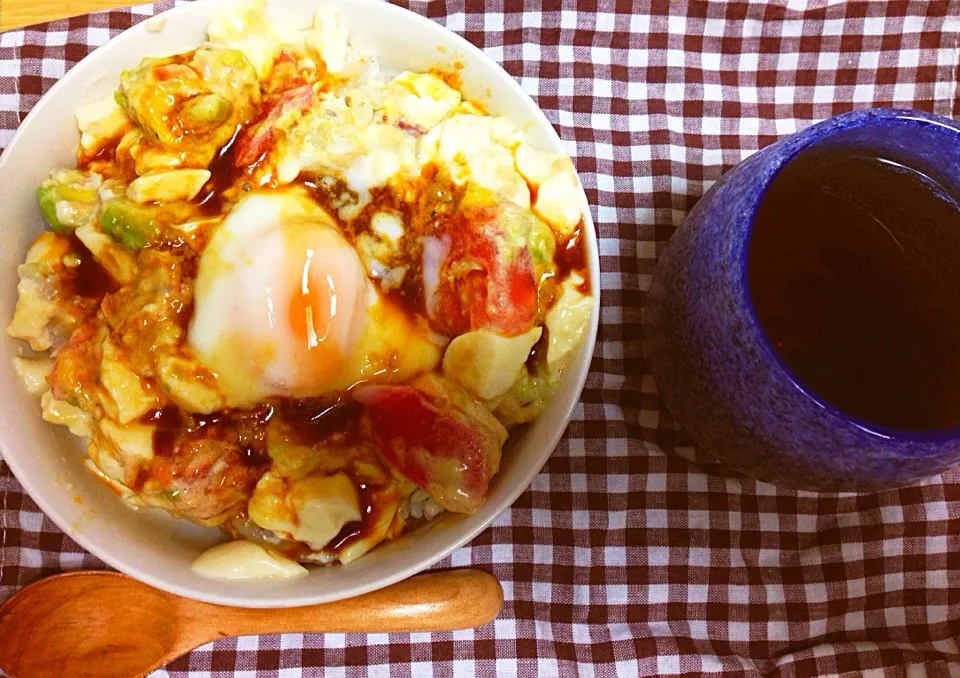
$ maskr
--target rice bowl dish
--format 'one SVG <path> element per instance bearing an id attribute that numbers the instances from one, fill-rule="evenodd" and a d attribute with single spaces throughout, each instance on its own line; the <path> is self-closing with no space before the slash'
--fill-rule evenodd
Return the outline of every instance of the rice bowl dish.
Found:
<path id="1" fill-rule="evenodd" d="M 20 267 L 17 305 L 7 332 L 25 347 L 12 361 L 26 388 L 39 397 L 44 418 L 88 440 L 86 465 L 129 506 L 159 508 L 200 525 L 220 528 L 231 540 L 200 556 L 195 571 L 214 578 L 300 577 L 306 565 L 349 564 L 444 513 L 474 514 L 485 505 L 507 439 L 546 410 L 597 319 L 580 190 L 568 156 L 530 144 L 520 130 L 462 92 L 456 67 L 394 72 L 379 64 L 375 47 L 352 39 L 336 12 L 322 6 L 307 29 L 292 28 L 252 1 L 214 15 L 205 42 L 192 50 L 131 63 L 121 75 L 114 94 L 76 110 L 80 141 L 75 168 L 56 169 L 37 189 L 37 202 L 49 229 L 35 239 Z"/>

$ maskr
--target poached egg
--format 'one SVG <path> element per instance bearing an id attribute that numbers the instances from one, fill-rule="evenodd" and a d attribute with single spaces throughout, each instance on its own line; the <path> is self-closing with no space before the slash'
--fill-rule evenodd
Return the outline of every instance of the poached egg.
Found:
<path id="1" fill-rule="evenodd" d="M 314 397 L 346 389 L 361 381 L 400 382 L 438 365 L 441 350 L 429 340 L 428 330 L 383 297 L 369 281 L 357 252 L 340 232 L 335 221 L 299 187 L 253 194 L 242 199 L 223 220 L 201 256 L 195 287 L 195 304 L 187 340 L 196 357 L 216 373 L 218 385 L 230 407 L 245 407 L 269 397 Z"/>

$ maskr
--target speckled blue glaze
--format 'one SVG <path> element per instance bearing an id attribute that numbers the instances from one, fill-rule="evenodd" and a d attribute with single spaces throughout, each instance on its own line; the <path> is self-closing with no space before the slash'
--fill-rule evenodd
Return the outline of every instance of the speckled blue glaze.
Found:
<path id="1" fill-rule="evenodd" d="M 755 318 L 746 282 L 747 247 L 757 207 L 776 173 L 806 148 L 832 146 L 875 153 L 915 169 L 938 181 L 956 199 L 960 194 L 960 126 L 947 119 L 915 111 L 875 109 L 844 114 L 812 126 L 753 155 L 721 178 L 695 206 L 659 261 L 647 304 L 647 349 L 653 373 L 665 404 L 704 450 L 746 474 L 787 487 L 826 490 L 873 490 L 902 485 L 941 471 L 960 462 L 960 427 L 933 431 L 893 431 L 856 420 L 805 391 L 775 353 Z"/>

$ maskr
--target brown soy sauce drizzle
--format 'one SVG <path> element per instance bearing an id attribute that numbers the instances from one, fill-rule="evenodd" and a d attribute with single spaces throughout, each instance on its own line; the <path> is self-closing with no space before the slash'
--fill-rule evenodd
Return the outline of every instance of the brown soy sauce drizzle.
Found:
<path id="1" fill-rule="evenodd" d="M 353 244 L 356 240 L 356 235 L 361 231 L 366 229 L 358 226 L 364 223 L 362 217 L 367 213 L 367 209 L 348 224 L 343 222 L 339 216 L 339 209 L 345 206 L 355 204 L 359 201 L 359 196 L 355 191 L 351 190 L 343 179 L 330 177 L 314 177 L 304 174 L 297 179 L 300 185 L 306 189 L 311 198 L 335 220 L 345 238 Z"/>
<path id="2" fill-rule="evenodd" d="M 120 286 L 112 277 L 96 260 L 94 256 L 75 234 L 71 234 L 69 238 L 72 253 L 77 256 L 79 263 L 73 270 L 71 280 L 73 288 L 72 292 L 79 296 L 83 297 L 99 299 L 118 290 Z"/>
<path id="3" fill-rule="evenodd" d="M 270 462 L 266 449 L 266 425 L 274 415 L 273 405 L 266 404 L 251 410 L 224 410 L 205 415 L 201 414 L 186 414 L 173 405 L 146 413 L 141 419 L 141 423 L 154 425 L 153 438 L 153 450 L 156 457 L 171 457 L 182 443 L 193 438 L 206 438 L 234 442 L 241 450 L 240 460 L 245 466 L 264 467 Z"/>
<path id="4" fill-rule="evenodd" d="M 556 274 L 558 281 L 566 280 L 573 273 L 579 274 L 583 281 L 577 288 L 582 294 L 589 294 L 591 289 L 591 282 L 586 257 L 584 230 L 584 223 L 582 218 L 571 235 L 565 242 L 559 243 L 555 253 Z"/>
<path id="5" fill-rule="evenodd" d="M 359 426 L 363 411 L 362 405 L 344 397 L 339 398 L 277 399 L 269 401 L 255 408 L 243 410 L 223 410 L 208 414 L 185 413 L 173 405 L 149 411 L 139 419 L 141 423 L 154 426 L 153 437 L 154 454 L 159 457 L 169 457 L 175 454 L 179 446 L 189 439 L 198 437 L 231 441 L 238 445 L 243 453 L 243 463 L 252 466 L 266 466 L 270 460 L 266 447 L 266 426 L 274 417 L 284 424 L 284 430 L 300 444 L 309 445 L 324 441 L 336 434 L 347 443 L 357 441 L 359 434 Z"/>
<path id="6" fill-rule="evenodd" d="M 169 457 L 173 455 L 181 432 L 182 424 L 182 416 L 180 410 L 175 406 L 167 406 L 161 409 L 149 411 L 141 417 L 141 423 L 154 425 L 155 427 L 152 435 L 153 449 L 155 455 L 161 457 Z"/>
<path id="7" fill-rule="evenodd" d="M 337 553 L 356 542 L 368 536 L 379 520 L 381 510 L 377 510 L 377 503 L 374 498 L 373 488 L 364 483 L 357 483 L 358 502 L 361 509 L 361 519 L 357 521 L 352 521 L 344 525 L 339 532 L 327 545 L 324 550 L 330 552 Z"/>
<path id="8" fill-rule="evenodd" d="M 360 435 L 360 423 L 364 410 L 363 406 L 350 398 L 346 394 L 333 398 L 284 399 L 276 401 L 275 407 L 279 420 L 283 423 L 288 434 L 301 444 L 310 445 L 325 441 L 336 434 L 346 443 L 356 442 Z"/>
<path id="9" fill-rule="evenodd" d="M 211 177 L 196 199 L 200 214 L 209 217 L 218 216 L 224 212 L 225 194 L 249 168 L 235 166 L 237 141 L 244 128 L 238 125 L 232 137 L 220 150 L 208 167 Z"/>

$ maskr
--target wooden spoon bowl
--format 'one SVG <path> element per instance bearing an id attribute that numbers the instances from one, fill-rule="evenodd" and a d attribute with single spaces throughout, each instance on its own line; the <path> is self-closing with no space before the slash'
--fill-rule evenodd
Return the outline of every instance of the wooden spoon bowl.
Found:
<path id="1" fill-rule="evenodd" d="M 418 575 L 388 587 L 355 598 L 296 608 L 254 609 L 213 605 L 162 592 L 121 574 L 110 572 L 77 572 L 48 577 L 23 588 L 0 607 L 0 667 L 14 678 L 48 678 L 53 675 L 76 678 L 130 678 L 142 676 L 206 642 L 229 636 L 292 632 L 395 632 L 446 631 L 480 626 L 495 618 L 504 598 L 498 581 L 491 574 L 477 570 L 463 569 Z"/>

